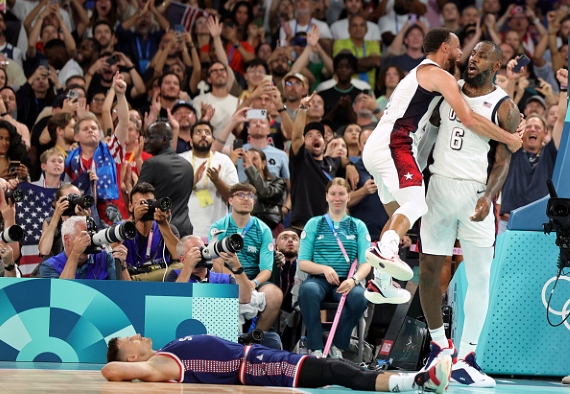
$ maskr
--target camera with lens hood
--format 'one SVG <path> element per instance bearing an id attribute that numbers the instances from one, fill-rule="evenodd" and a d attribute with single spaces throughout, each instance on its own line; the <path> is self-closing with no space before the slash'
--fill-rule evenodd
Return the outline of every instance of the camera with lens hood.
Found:
<path id="1" fill-rule="evenodd" d="M 91 208 L 95 203 L 94 197 L 90 195 L 86 195 L 80 196 L 74 193 L 67 195 L 65 200 L 69 202 L 69 206 L 62 214 L 62 216 L 72 216 L 76 215 L 75 208 L 76 206 L 80 206 L 81 208 L 86 209 Z"/>
<path id="2" fill-rule="evenodd" d="M 236 253 L 243 249 L 244 243 L 243 237 L 239 234 L 232 234 L 220 240 L 218 238 L 219 234 L 226 232 L 224 231 L 215 232 L 211 241 L 207 246 L 202 246 L 200 249 L 202 259 L 196 266 L 196 268 L 202 267 L 211 268 L 212 266 L 212 260 L 218 257 L 221 252 L 232 253 Z"/>
<path id="3" fill-rule="evenodd" d="M 115 224 L 105 229 L 97 231 L 97 227 L 93 218 L 89 217 L 87 219 L 87 231 L 91 239 L 91 244 L 84 251 L 85 254 L 96 254 L 102 251 L 102 246 L 109 245 L 115 242 L 120 242 L 125 240 L 134 239 L 136 235 L 136 227 L 133 222 L 127 221 Z"/>
<path id="4" fill-rule="evenodd" d="M 140 220 L 143 221 L 154 221 L 154 213 L 156 209 L 160 209 L 162 212 L 166 212 L 171 209 L 172 203 L 171 199 L 167 197 L 164 197 L 159 199 L 147 199 L 146 201 L 142 201 L 142 204 L 148 205 L 148 210 L 143 216 Z"/>

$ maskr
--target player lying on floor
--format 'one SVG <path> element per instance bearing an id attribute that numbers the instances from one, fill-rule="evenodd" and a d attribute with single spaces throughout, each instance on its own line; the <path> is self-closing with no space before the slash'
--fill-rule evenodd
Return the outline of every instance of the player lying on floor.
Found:
<path id="1" fill-rule="evenodd" d="M 209 335 L 188 336 L 171 342 L 157 352 L 152 349 L 152 340 L 138 334 L 130 337 L 114 338 L 109 341 L 107 359 L 108 364 L 103 367 L 102 374 L 109 381 L 141 380 L 151 382 L 162 382 L 173 381 L 188 383 L 218 384 L 316 388 L 328 385 L 341 385 L 355 390 L 393 392 L 405 391 L 422 388 L 426 391 L 442 393 L 446 390 L 450 377 L 452 361 L 448 355 L 426 372 L 418 373 L 393 373 L 366 370 L 349 361 L 341 359 L 320 359 L 310 356 L 272 349 L 259 345 L 242 345 Z"/>

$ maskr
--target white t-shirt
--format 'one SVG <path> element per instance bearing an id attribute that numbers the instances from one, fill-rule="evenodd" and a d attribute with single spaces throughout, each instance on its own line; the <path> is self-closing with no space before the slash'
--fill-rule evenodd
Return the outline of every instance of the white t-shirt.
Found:
<path id="1" fill-rule="evenodd" d="M 336 40 L 342 39 L 346 39 L 350 38 L 349 31 L 349 19 L 343 19 L 337 21 L 332 24 L 330 29 L 333 37 Z M 373 23 L 374 22 L 367 21 L 367 32 L 363 40 L 374 41 L 381 41 L 381 36 L 379 26 Z"/>
<path id="2" fill-rule="evenodd" d="M 196 110 L 198 119 L 201 119 L 201 103 L 206 103 L 212 105 L 215 110 L 214 115 L 210 121 L 214 129 L 214 137 L 216 137 L 230 120 L 232 116 L 235 112 L 238 106 L 238 98 L 229 94 L 223 98 L 213 96 L 211 92 L 198 96 L 193 99 L 193 105 Z M 235 138 L 231 133 L 226 143 L 227 144 L 232 143 Z"/>
<path id="3" fill-rule="evenodd" d="M 227 215 L 229 211 L 227 203 L 222 197 L 213 183 L 207 176 L 207 171 L 205 170 L 201 178 L 197 181 L 193 192 L 190 197 L 188 204 L 190 218 L 193 225 L 193 234 L 204 238 L 208 237 L 210 226 L 216 221 Z M 215 168 L 221 166 L 219 173 L 220 178 L 226 183 L 231 186 L 239 182 L 236 168 L 231 160 L 227 155 L 217 152 L 213 152 L 211 163 L 205 165 Z M 195 173 L 200 166 L 204 162 L 208 163 L 209 158 L 199 158 L 193 156 L 193 151 L 187 151 L 180 154 L 181 157 L 192 163 Z M 207 189 L 212 199 L 213 204 L 203 207 L 201 205 L 197 193 Z"/>
<path id="4" fill-rule="evenodd" d="M 72 76 L 79 75 L 83 76 L 84 74 L 83 70 L 79 64 L 74 59 L 70 59 L 62 68 L 58 73 L 58 79 L 62 86 L 64 86 L 68 78 Z"/>

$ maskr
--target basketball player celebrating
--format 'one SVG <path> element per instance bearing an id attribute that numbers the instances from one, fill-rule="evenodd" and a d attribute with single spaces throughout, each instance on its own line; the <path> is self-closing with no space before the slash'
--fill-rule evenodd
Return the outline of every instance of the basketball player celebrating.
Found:
<path id="1" fill-rule="evenodd" d="M 443 393 L 448 385 L 452 361 L 449 355 L 443 357 L 428 371 L 417 373 L 388 373 L 366 370 L 348 360 L 338 359 L 323 359 L 269 348 L 259 345 L 242 345 L 209 335 L 188 336 L 173 341 L 157 352 L 152 349 L 152 340 L 138 335 L 130 337 L 114 338 L 109 341 L 107 357 L 108 364 L 104 366 L 101 372 L 106 379 L 112 381 L 132 380 L 137 379 L 150 382 L 168 382 L 243 385 L 314 388 L 335 384 L 363 391 L 403 392 L 416 389 L 428 392 Z"/>
<path id="2" fill-rule="evenodd" d="M 450 355 L 455 359 L 455 349 L 453 343 L 447 339 L 444 331 L 441 310 L 441 291 L 439 279 L 446 256 L 451 255 L 456 238 L 461 242 L 468 286 L 463 307 L 465 317 L 457 361 L 453 367 L 452 377 L 453 381 L 476 387 L 495 387 L 495 381 L 481 370 L 476 363 L 475 351 L 488 309 L 490 271 L 494 253 L 496 213 L 493 202 L 503 185 L 508 174 L 511 154 L 506 145 L 492 141 L 475 133 L 460 120 L 449 102 L 443 101 L 429 122 L 439 128 L 433 153 L 434 163 L 429 167 L 432 174 L 426 199 L 428 210 L 422 219 L 421 232 L 420 277 L 419 284 L 421 304 L 428 323 L 432 339 L 430 356 L 426 368 L 444 355 Z M 484 40 L 474 48 L 463 76 L 464 81 L 459 81 L 463 98 L 476 113 L 496 123 L 510 133 L 515 133 L 520 122 L 520 113 L 517 106 L 504 90 L 493 84 L 493 76 L 501 68 L 502 51 L 496 44 Z M 493 162 L 489 173 L 489 159 Z"/>
<path id="3" fill-rule="evenodd" d="M 379 195 L 390 217 L 385 226 L 379 244 L 367 252 L 368 262 L 377 269 L 375 273 L 382 272 L 381 276 L 370 282 L 368 290 L 382 294 L 386 298 L 392 297 L 394 292 L 403 291 L 395 288 L 389 275 L 399 280 L 410 280 L 413 275 L 412 269 L 398 257 L 400 239 L 409 230 L 416 220 L 425 214 L 428 208 L 425 201 L 425 188 L 422 175 L 416 159 L 417 144 L 425 131 L 425 127 L 441 95 L 448 101 L 463 125 L 481 136 L 505 143 L 512 152 L 518 150 L 522 143 L 520 136 L 506 132 L 481 115 L 472 112 L 460 93 L 453 75 L 457 61 L 462 54 L 458 37 L 449 30 L 444 28 L 431 29 L 425 36 L 423 45 L 427 58 L 415 68 L 399 83 L 391 97 L 387 108 L 378 125 L 368 140 L 363 153 L 364 164 L 377 184 Z M 374 297 L 367 297 L 370 301 Z"/>

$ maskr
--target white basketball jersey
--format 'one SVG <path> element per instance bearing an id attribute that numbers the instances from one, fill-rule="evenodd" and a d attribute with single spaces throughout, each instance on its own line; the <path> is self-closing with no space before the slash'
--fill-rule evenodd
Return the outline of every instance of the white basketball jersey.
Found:
<path id="1" fill-rule="evenodd" d="M 425 126 L 431 115 L 441 95 L 439 92 L 431 92 L 424 89 L 418 84 L 416 73 L 418 68 L 430 63 L 440 68 L 438 64 L 428 59 L 424 59 L 418 66 L 411 70 L 407 76 L 401 80 L 395 89 L 390 98 L 385 111 L 374 131 L 368 140 L 367 145 L 371 142 L 374 144 L 389 144 L 392 149 L 397 148 L 401 145 L 410 145 L 415 155 L 418 141 L 422 136 L 425 131 Z"/>
<path id="2" fill-rule="evenodd" d="M 485 184 L 487 183 L 489 161 L 487 156 L 490 149 L 489 138 L 481 137 L 474 132 L 464 127 L 447 101 L 444 100 L 440 107 L 441 122 L 433 154 L 434 162 L 430 167 L 431 172 L 445 177 L 472 180 Z M 484 96 L 474 97 L 469 97 L 460 92 L 470 108 L 476 113 L 488 119 L 498 125 L 498 117 L 497 112 L 501 103 L 509 97 L 504 90 L 497 86 L 494 91 Z M 459 85 L 463 88 L 464 81 L 460 80 Z"/>

